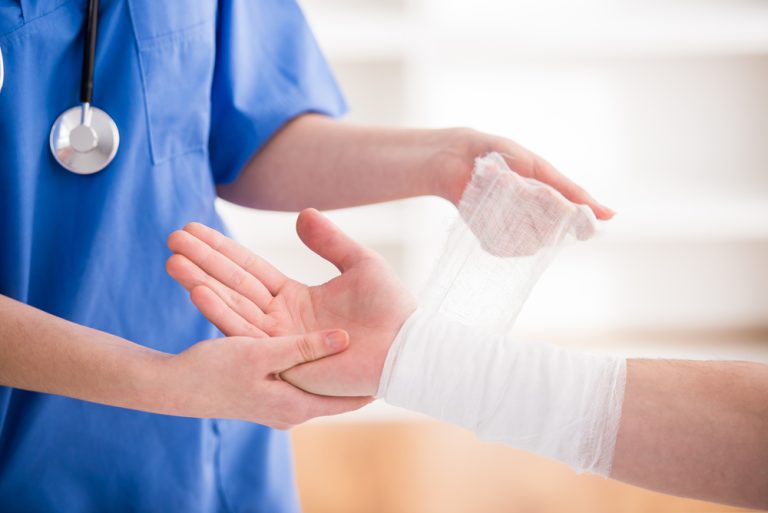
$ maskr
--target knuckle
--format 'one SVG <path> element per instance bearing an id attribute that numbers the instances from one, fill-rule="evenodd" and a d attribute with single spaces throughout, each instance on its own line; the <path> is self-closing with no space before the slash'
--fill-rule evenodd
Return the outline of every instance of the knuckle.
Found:
<path id="1" fill-rule="evenodd" d="M 470 140 L 477 134 L 477 130 L 467 126 L 459 126 L 454 128 L 455 134 L 458 136 L 459 140 Z"/>
<path id="2" fill-rule="evenodd" d="M 588 198 L 589 196 L 588 192 L 582 187 L 578 185 L 574 185 L 573 188 L 575 195 L 579 197 L 580 198 Z"/>
<path id="3" fill-rule="evenodd" d="M 252 254 L 248 254 L 245 258 L 244 262 L 243 260 L 242 268 L 249 272 L 250 272 L 251 269 L 255 269 L 258 263 L 258 261 L 256 257 Z"/>
<path id="4" fill-rule="evenodd" d="M 216 253 L 215 249 L 205 246 L 201 244 L 197 244 L 198 248 L 194 251 L 199 254 L 199 263 L 204 270 L 210 263 L 215 257 Z"/>
<path id="5" fill-rule="evenodd" d="M 316 359 L 315 350 L 313 345 L 309 339 L 309 336 L 303 335 L 296 340 L 296 346 L 299 353 L 304 362 L 308 362 L 312 361 Z"/>
<path id="6" fill-rule="evenodd" d="M 247 336 L 255 338 L 263 338 L 264 334 L 252 324 L 245 322 L 243 330 Z"/>
<path id="7" fill-rule="evenodd" d="M 230 281 L 234 288 L 240 288 L 244 283 L 246 279 L 246 273 L 242 269 L 238 268 L 233 270 L 230 276 Z"/>
<path id="8" fill-rule="evenodd" d="M 215 230 L 213 230 L 210 237 L 210 247 L 215 251 L 219 251 L 225 241 L 225 237 L 219 232 Z"/>
<path id="9" fill-rule="evenodd" d="M 242 295 L 238 293 L 233 291 L 230 295 L 230 300 L 233 307 L 238 308 L 244 306 L 244 299 Z"/>

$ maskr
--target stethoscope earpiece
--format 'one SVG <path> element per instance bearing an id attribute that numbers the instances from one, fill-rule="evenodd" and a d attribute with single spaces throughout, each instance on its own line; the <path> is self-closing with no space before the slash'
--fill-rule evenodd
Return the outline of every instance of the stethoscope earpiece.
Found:
<path id="1" fill-rule="evenodd" d="M 99 0 L 89 0 L 87 18 L 85 28 L 85 47 L 82 71 L 81 94 L 81 105 L 68 109 L 57 118 L 51 128 L 49 140 L 50 149 L 57 162 L 66 169 L 77 174 L 92 174 L 100 171 L 110 164 L 116 155 L 119 145 L 119 132 L 117 126 L 111 117 L 102 110 L 91 106 L 93 84 Z"/>

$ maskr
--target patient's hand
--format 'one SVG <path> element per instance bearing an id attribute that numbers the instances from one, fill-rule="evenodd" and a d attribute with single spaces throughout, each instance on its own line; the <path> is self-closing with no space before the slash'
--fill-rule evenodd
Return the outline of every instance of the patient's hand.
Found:
<path id="1" fill-rule="evenodd" d="M 317 211 L 310 209 L 302 212 L 297 221 L 297 234 L 310 249 L 336 266 L 342 274 L 319 286 L 309 287 L 285 276 L 270 264 L 219 232 L 198 223 L 192 223 L 168 237 L 168 245 L 175 254 L 167 261 L 167 271 L 189 291 L 193 302 L 206 317 L 228 336 L 276 336 L 311 332 L 329 328 L 344 328 L 350 335 L 350 348 L 338 355 L 295 367 L 282 374 L 283 379 L 309 392 L 326 395 L 363 396 L 375 394 L 384 362 L 391 343 L 405 320 L 416 308 L 415 300 L 380 256 L 352 240 Z"/>

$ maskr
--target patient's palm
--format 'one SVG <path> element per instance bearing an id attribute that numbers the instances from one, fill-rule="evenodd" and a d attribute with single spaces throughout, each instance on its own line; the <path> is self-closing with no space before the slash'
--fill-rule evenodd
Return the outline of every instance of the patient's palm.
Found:
<path id="1" fill-rule="evenodd" d="M 169 260 L 169 273 L 192 292 L 193 300 L 200 310 L 227 335 L 260 335 L 276 336 L 337 328 L 346 329 L 350 335 L 350 348 L 338 355 L 294 368 L 281 374 L 283 378 L 308 391 L 328 395 L 373 395 L 376 391 L 382 366 L 390 345 L 403 322 L 415 308 L 414 300 L 382 258 L 352 241 L 316 211 L 306 211 L 299 217 L 298 233 L 310 248 L 336 265 L 343 273 L 320 286 L 310 287 L 286 277 L 267 263 L 209 228 L 194 224 L 186 228 L 185 233 L 169 240 L 169 245 L 178 255 Z M 209 251 L 197 250 L 195 244 L 206 247 Z M 231 268 L 237 261 L 241 264 L 237 269 Z"/>

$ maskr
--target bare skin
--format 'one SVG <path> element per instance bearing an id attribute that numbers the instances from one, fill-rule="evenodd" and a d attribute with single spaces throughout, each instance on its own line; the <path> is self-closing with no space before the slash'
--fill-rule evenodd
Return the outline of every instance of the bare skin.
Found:
<path id="1" fill-rule="evenodd" d="M 613 478 L 662 492 L 751 508 L 768 509 L 768 365 L 744 362 L 714 362 L 647 360 L 629 360 L 627 367 L 627 385 L 612 471 Z"/>
<path id="2" fill-rule="evenodd" d="M 598 219 L 607 220 L 613 216 L 613 211 L 598 202 L 544 159 L 511 140 L 466 128 L 455 128 L 431 130 L 383 128 L 357 125 L 313 114 L 299 116 L 289 123 L 253 157 L 235 182 L 218 188 L 220 197 L 244 206 L 268 210 L 297 211 L 309 207 L 325 210 L 380 202 L 422 195 L 438 196 L 456 204 L 468 183 L 476 157 L 494 151 L 504 155 L 510 168 L 522 176 L 536 179 L 553 187 L 574 203 L 589 205 Z"/>
<path id="3" fill-rule="evenodd" d="M 287 278 L 268 263 L 210 228 L 195 224 L 173 234 L 168 242 L 176 254 L 168 261 L 168 272 L 190 291 L 195 305 L 226 334 L 251 333 L 277 334 L 322 329 L 329 321 L 350 330 L 353 345 L 343 354 L 291 369 L 282 377 L 309 391 L 342 395 L 375 394 L 382 366 L 395 332 L 416 305 L 386 264 L 340 231 L 313 209 L 301 213 L 297 226 L 301 238 L 313 250 L 337 265 L 342 275 L 319 287 L 308 287 Z M 768 508 L 768 365 L 754 363 L 629 360 L 627 364 L 627 383 L 611 478 L 667 493 L 754 508 Z"/>
<path id="4" fill-rule="evenodd" d="M 94 402 L 162 414 L 207 418 L 229 418 L 245 420 L 284 429 L 316 416 L 336 414 L 358 408 L 369 402 L 369 398 L 333 398 L 317 396 L 300 390 L 277 378 L 278 374 L 296 365 L 344 351 L 348 345 L 348 336 L 345 331 L 336 330 L 275 338 L 267 340 L 247 337 L 233 337 L 199 342 L 178 355 L 162 353 L 109 334 L 72 323 L 0 295 L 0 384 L 21 389 L 62 395 Z"/>
<path id="5" fill-rule="evenodd" d="M 380 256 L 362 246 L 350 244 L 350 239 L 315 210 L 308 210 L 298 219 L 297 228 L 299 235 L 308 247 L 335 265 L 342 274 L 321 286 L 310 287 L 288 278 L 272 266 L 240 245 L 216 231 L 195 222 L 171 235 L 167 241 L 174 254 L 167 262 L 167 271 L 190 291 L 192 302 L 225 333 L 239 333 L 262 337 L 316 331 L 320 326 L 343 325 L 355 343 L 333 362 L 311 366 L 301 366 L 283 373 L 283 378 L 305 389 L 324 395 L 370 396 L 375 394 L 379 376 L 390 344 L 404 321 L 416 308 L 415 301 Z M 335 380 L 326 378 L 335 373 Z"/>

